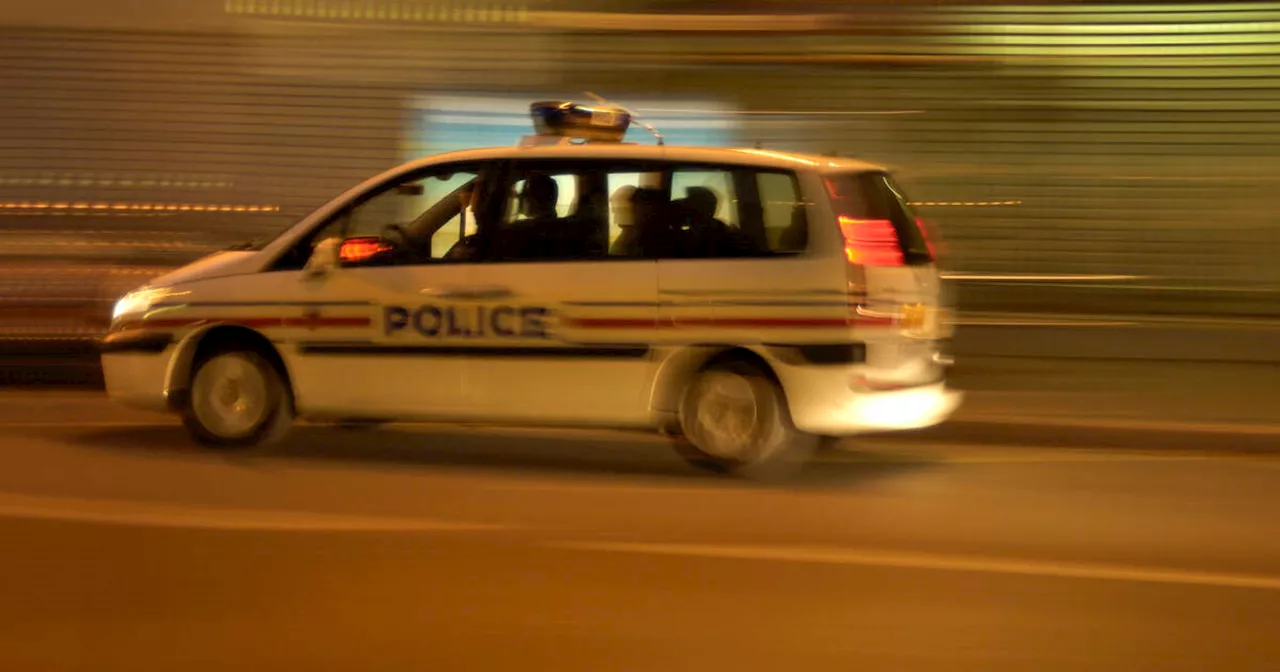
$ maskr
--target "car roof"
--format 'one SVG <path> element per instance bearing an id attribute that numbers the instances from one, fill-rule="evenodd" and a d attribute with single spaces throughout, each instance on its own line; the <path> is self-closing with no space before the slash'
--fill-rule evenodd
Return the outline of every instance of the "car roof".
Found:
<path id="1" fill-rule="evenodd" d="M 568 144 L 502 147 L 464 150 L 429 156 L 406 164 L 406 168 L 417 168 L 446 162 L 511 159 L 630 159 L 737 165 L 752 167 L 806 169 L 820 172 L 883 171 L 885 167 L 855 159 L 762 149 L 644 145 L 625 143 L 587 143 L 583 144 Z"/>

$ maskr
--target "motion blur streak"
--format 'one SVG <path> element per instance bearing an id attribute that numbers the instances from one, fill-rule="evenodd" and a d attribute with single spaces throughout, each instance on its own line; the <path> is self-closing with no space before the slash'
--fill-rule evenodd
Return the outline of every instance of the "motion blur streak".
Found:
<path id="1" fill-rule="evenodd" d="M 0 386 L 0 669 L 9 670 L 702 670 L 1262 670 L 1280 661 L 1280 534 L 1280 78 L 1280 2 L 702 0 L 45 0 L 0 2 Z M 657 436 L 424 425 L 299 426 L 286 442 L 259 452 L 195 451 L 177 419 L 106 404 L 97 348 L 121 296 L 195 259 L 236 247 L 211 265 L 255 259 L 247 251 L 368 177 L 419 156 L 482 146 L 513 147 L 530 129 L 530 101 L 589 98 L 587 90 L 628 107 L 675 145 L 738 147 L 763 158 L 821 163 L 856 157 L 892 168 L 939 262 L 957 330 L 930 362 L 966 400 L 943 426 L 832 443 L 794 483 L 766 487 L 696 475 Z M 307 308 L 265 319 L 302 328 L 343 318 Z M 166 347 L 163 332 L 133 346 Z M 626 140 L 655 142 L 635 126 Z"/>
<path id="2" fill-rule="evenodd" d="M 44 210 L 95 210 L 130 211 L 197 212 L 246 212 L 250 213 L 269 212 L 279 212 L 279 206 L 262 205 L 179 204 L 129 203 L 82 203 L 9 202 L 0 204 L 0 209 L 25 210 L 29 209 Z"/>
<path id="3" fill-rule="evenodd" d="M 425 94 L 511 94 L 524 100 L 589 89 L 618 100 L 681 99 L 688 90 L 720 103 L 737 123 L 732 142 L 772 149 L 850 154 L 896 166 L 922 208 L 939 217 L 949 243 L 948 268 L 974 276 L 956 289 L 962 308 L 989 311 L 1144 312 L 1280 316 L 1277 211 L 1280 76 L 1270 66 L 1280 55 L 1280 5 L 1273 3 L 1124 5 L 895 3 L 891 6 L 742 2 L 732 12 L 701 2 L 375 3 L 147 1 L 114 12 L 92 3 L 25 4 L 0 8 L 4 97 L 0 105 L 0 202 L 114 204 L 180 193 L 194 197 L 214 184 L 224 196 L 215 208 L 180 210 L 170 219 L 115 217 L 101 239 L 181 236 L 194 248 L 97 248 L 68 258 L 172 267 L 202 253 L 277 230 L 341 189 L 396 162 L 416 139 L 405 107 Z M 440 143 L 466 147 L 473 132 L 454 126 Z M 1071 276 L 1115 277 L 1107 287 L 1078 287 Z M 6 229 L 18 232 L 35 220 L 0 212 Z M 246 204 L 242 219 L 223 219 L 223 204 Z M 1063 277 L 1025 286 L 1016 274 Z M 1168 279 L 1156 287 L 1135 279 L 1148 276 Z M 504 134 L 480 142 L 515 142 Z M 88 293 L 114 294 L 114 285 Z"/>
<path id="4" fill-rule="evenodd" d="M 279 510 L 193 507 L 118 500 L 0 495 L 0 516 L 15 519 L 50 520 L 86 523 L 220 530 L 338 532 L 408 532 L 494 530 L 499 526 L 459 522 L 317 514 L 312 512 L 295 512 Z"/>

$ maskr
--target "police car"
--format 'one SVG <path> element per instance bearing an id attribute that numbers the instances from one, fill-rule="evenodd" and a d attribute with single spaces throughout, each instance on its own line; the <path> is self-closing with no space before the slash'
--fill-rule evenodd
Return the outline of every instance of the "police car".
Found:
<path id="1" fill-rule="evenodd" d="M 254 446 L 280 437 L 296 417 L 315 422 L 453 421 L 656 429 L 672 437 L 681 455 L 707 469 L 749 476 L 774 474 L 802 462 L 831 437 L 926 427 L 946 420 L 961 400 L 946 384 L 948 324 L 930 235 L 887 170 L 861 161 L 758 149 L 686 148 L 623 142 L 633 116 L 621 107 L 550 102 L 530 106 L 536 132 L 513 147 L 469 150 L 421 159 L 387 171 L 344 193 L 266 244 L 214 254 L 158 279 L 118 300 L 101 359 L 109 396 L 125 405 L 179 413 L 196 442 L 213 446 Z"/>

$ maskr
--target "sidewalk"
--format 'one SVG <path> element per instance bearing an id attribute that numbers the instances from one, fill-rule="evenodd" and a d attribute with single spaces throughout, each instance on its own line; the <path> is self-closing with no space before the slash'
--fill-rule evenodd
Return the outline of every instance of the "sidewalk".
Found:
<path id="1" fill-rule="evenodd" d="M 1243 452 L 1280 452 L 1280 365 L 1225 362 L 1111 361 L 1099 360 L 974 357 L 960 360 L 950 383 L 967 393 L 964 404 L 947 424 L 905 436 L 911 440 L 950 441 L 1090 448 L 1183 449 Z"/>
<path id="2" fill-rule="evenodd" d="M 1023 314 L 987 314 L 968 312 L 961 314 L 953 345 L 958 359 L 995 356 L 1087 360 L 1122 360 L 1261 363 L 1280 364 L 1280 320 L 1259 318 L 1215 318 L 1199 316 L 1160 317 L 1127 315 Z"/>
<path id="3" fill-rule="evenodd" d="M 1280 364 L 1220 361 L 1207 362 L 1130 359 L 1123 360 L 1064 358 L 1045 358 L 961 355 L 950 373 L 951 384 L 971 393 L 964 408 L 966 414 L 1052 418 L 1082 418 L 1194 423 L 1265 424 L 1280 422 Z"/>

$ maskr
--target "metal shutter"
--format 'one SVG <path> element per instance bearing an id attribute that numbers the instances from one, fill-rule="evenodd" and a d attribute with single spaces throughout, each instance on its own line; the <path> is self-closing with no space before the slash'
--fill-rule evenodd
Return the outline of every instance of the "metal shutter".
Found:
<path id="1" fill-rule="evenodd" d="M 780 18 L 775 32 L 762 35 L 746 16 L 723 20 L 743 30 L 681 30 L 678 15 L 606 30 L 583 3 L 543 2 L 531 6 L 383 1 L 233 0 L 199 5 L 200 31 L 163 22 L 127 30 L 119 18 L 109 29 L 6 27 L 0 35 L 0 205 L 63 204 L 66 208 L 0 208 L 7 257 L 171 263 L 221 244 L 278 229 L 352 183 L 403 160 L 415 97 L 436 91 L 565 95 L 589 88 L 618 99 L 723 99 L 739 110 L 744 143 L 861 156 L 897 167 L 927 216 L 939 219 L 952 245 L 951 270 L 987 276 L 1091 276 L 1088 288 L 1059 281 L 1050 292 L 1036 282 L 974 282 L 970 306 L 1029 309 L 1275 312 L 1280 281 L 1277 178 L 1280 161 L 1280 9 L 1268 4 L 1131 5 L 894 3 L 891 7 L 820 3 L 822 31 L 807 30 L 802 17 Z M 146 210 L 112 210 L 113 205 L 165 206 Z M 166 2 L 165 22 L 182 14 Z"/>

